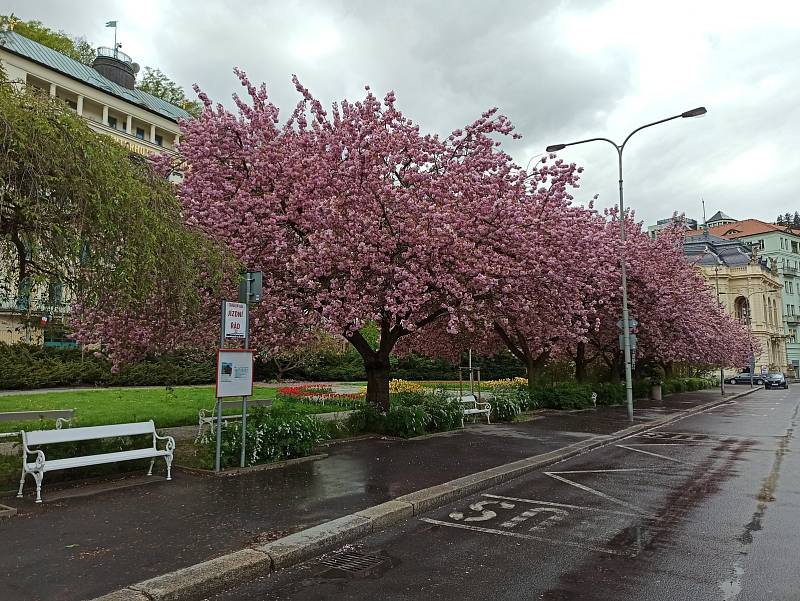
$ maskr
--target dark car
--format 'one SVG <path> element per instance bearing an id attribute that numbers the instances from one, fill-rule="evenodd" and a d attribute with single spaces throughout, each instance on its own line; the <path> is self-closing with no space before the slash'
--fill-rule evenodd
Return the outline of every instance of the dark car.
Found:
<path id="1" fill-rule="evenodd" d="M 765 383 L 765 388 L 769 389 L 772 388 L 779 388 L 788 389 L 788 382 L 785 377 L 783 373 L 771 373 L 766 376 Z"/>
<path id="2" fill-rule="evenodd" d="M 743 372 L 731 378 L 726 378 L 726 382 L 730 384 L 751 384 L 751 374 L 748 372 Z M 765 381 L 765 377 L 758 374 L 752 374 L 752 383 L 759 386 L 763 385 Z"/>

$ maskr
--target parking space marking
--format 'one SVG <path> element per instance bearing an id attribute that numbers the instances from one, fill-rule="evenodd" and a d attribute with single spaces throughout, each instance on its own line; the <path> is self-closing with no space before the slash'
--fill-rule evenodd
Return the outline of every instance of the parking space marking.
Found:
<path id="1" fill-rule="evenodd" d="M 668 461 L 690 466 L 695 464 L 664 455 L 641 449 L 635 448 L 631 445 L 632 446 L 622 445 L 615 445 L 616 447 L 662 459 Z"/>
<path id="2" fill-rule="evenodd" d="M 501 530 L 460 523 L 447 522 L 430 518 L 421 518 L 421 521 L 436 525 L 444 526 L 510 537 L 531 540 L 576 548 L 614 555 L 627 556 L 631 554 L 628 553 L 587 544 L 548 538 L 506 530 Z"/>
<path id="3" fill-rule="evenodd" d="M 638 514 L 634 513 L 611 510 L 604 509 L 593 507 L 580 506 L 576 505 L 545 501 L 530 499 L 519 498 L 490 494 L 487 493 L 482 496 L 509 501 L 514 501 L 522 503 L 550 506 L 568 509 L 574 509 L 583 511 L 603 513 L 631 517 L 638 517 Z"/>
<path id="4" fill-rule="evenodd" d="M 645 516 L 649 515 L 648 512 L 637 506 L 607 494 L 590 487 L 573 481 L 558 475 L 560 472 L 542 472 L 546 475 L 567 484 L 605 499 L 621 506 L 625 507 Z M 603 472 L 608 470 L 595 470 L 595 472 Z M 587 471 L 586 473 L 591 473 L 591 471 Z"/>

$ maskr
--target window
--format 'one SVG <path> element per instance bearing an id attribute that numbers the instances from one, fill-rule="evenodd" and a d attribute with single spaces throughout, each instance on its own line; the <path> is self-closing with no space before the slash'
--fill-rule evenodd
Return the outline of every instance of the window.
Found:
<path id="1" fill-rule="evenodd" d="M 109 116 L 108 119 L 108 126 L 117 129 L 117 119 L 114 117 Z"/>
<path id="2" fill-rule="evenodd" d="M 781 236 L 780 241 L 781 249 L 784 249 L 784 240 Z"/>
<path id="3" fill-rule="evenodd" d="M 67 99 L 63 101 L 73 110 L 77 111 L 77 102 Z"/>
<path id="4" fill-rule="evenodd" d="M 156 134 L 155 137 L 155 143 L 160 146 L 163 146 L 163 139 L 161 135 Z"/>
<path id="5" fill-rule="evenodd" d="M 791 244 L 791 248 L 793 253 L 798 253 L 798 244 L 796 241 L 792 241 Z"/>
<path id="6" fill-rule="evenodd" d="M 31 281 L 27 275 L 23 280 L 20 281 L 18 288 L 18 294 L 16 304 L 16 309 L 20 311 L 27 311 L 30 305 L 31 287 Z"/>
<path id="7" fill-rule="evenodd" d="M 796 341 L 796 336 L 797 334 L 796 329 L 790 327 L 789 332 L 789 341 L 793 343 L 797 342 Z"/>
<path id="8" fill-rule="evenodd" d="M 63 291 L 63 285 L 59 282 L 50 282 L 48 288 L 48 306 L 54 309 L 59 307 L 62 303 Z"/>
<path id="9" fill-rule="evenodd" d="M 138 139 L 144 140 L 144 137 L 145 133 L 144 129 L 140 128 L 137 127 L 136 130 L 136 134 L 135 134 Z"/>

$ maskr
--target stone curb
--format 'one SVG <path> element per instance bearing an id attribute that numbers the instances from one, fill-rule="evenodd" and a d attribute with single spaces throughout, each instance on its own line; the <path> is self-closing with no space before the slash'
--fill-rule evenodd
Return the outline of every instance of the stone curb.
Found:
<path id="1" fill-rule="evenodd" d="M 204 477 L 215 477 L 220 478 L 233 477 L 270 470 L 279 469 L 289 466 L 325 459 L 329 456 L 326 452 L 313 455 L 292 459 L 263 464 L 254 465 L 243 468 L 239 467 L 225 469 L 218 472 L 210 470 L 179 465 L 173 465 L 173 471 L 183 472 Z"/>
<path id="2" fill-rule="evenodd" d="M 718 399 L 654 421 L 634 425 L 609 435 L 598 436 L 543 454 L 505 464 L 398 497 L 394 499 L 301 531 L 263 545 L 238 551 L 141 582 L 97 598 L 92 601 L 183 601 L 222 590 L 231 585 L 233 579 L 243 576 L 249 578 L 268 575 L 272 571 L 291 566 L 356 540 L 372 532 L 458 499 L 518 477 L 544 466 L 563 461 L 597 448 L 688 417 L 755 392 L 761 389 L 755 388 L 727 397 Z"/>

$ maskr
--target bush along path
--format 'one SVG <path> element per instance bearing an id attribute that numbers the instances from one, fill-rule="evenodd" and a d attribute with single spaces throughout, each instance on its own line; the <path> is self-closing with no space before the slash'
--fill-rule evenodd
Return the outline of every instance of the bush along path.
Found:
<path id="1" fill-rule="evenodd" d="M 630 426 L 623 407 L 599 407 L 596 411 L 547 415 L 533 421 L 478 426 L 410 440 L 382 438 L 339 443 L 325 447 L 326 459 L 263 472 L 253 472 L 234 481 L 177 473 L 172 483 L 154 479 L 151 484 L 74 498 L 54 489 L 42 507 L 34 505 L 29 494 L 21 503 L 12 497 L 0 501 L 18 508 L 20 516 L 3 523 L 4 541 L 16 553 L 0 555 L 0 573 L 18 575 L 0 580 L 0 598 L 58 598 L 67 600 L 93 598 L 129 584 L 160 575 L 166 567 L 176 569 L 268 541 L 388 501 L 399 496 L 520 459 L 551 452 L 598 435 L 608 435 Z M 718 390 L 671 395 L 661 403 L 637 403 L 641 418 L 648 419 L 647 407 L 660 407 L 656 416 L 719 399 Z M 82 578 L 74 579 L 74 560 L 81 560 Z M 119 523 L 136 523 L 136 528 L 119 528 Z"/>

